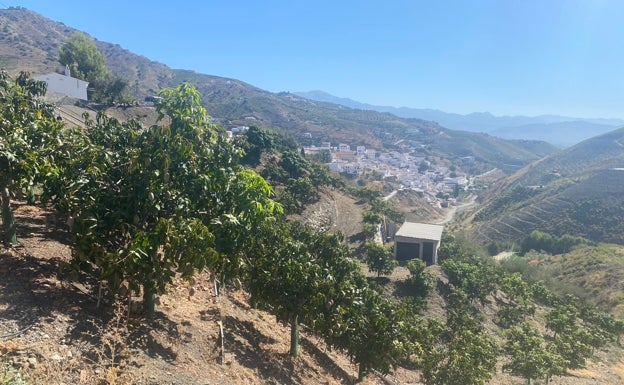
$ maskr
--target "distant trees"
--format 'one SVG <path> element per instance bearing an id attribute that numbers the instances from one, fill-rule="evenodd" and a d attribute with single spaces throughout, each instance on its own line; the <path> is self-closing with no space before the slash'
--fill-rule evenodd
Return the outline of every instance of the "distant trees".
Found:
<path id="1" fill-rule="evenodd" d="M 554 237 L 550 234 L 535 229 L 531 234 L 522 241 L 521 248 L 521 252 L 525 253 L 531 250 L 547 252 L 553 254 L 566 253 L 571 251 L 576 246 L 591 243 L 586 239 L 566 234 L 560 237 Z"/>
<path id="2" fill-rule="evenodd" d="M 88 37 L 82 32 L 76 32 L 67 38 L 66 42 L 59 48 L 59 63 L 64 66 L 69 66 L 74 77 L 85 80 L 90 82 L 104 77 L 107 72 L 106 61 L 105 57 L 98 49 L 93 40 Z"/>
<path id="3" fill-rule="evenodd" d="M 124 94 L 128 85 L 128 81 L 120 77 L 115 76 L 107 69 L 105 56 L 98 49 L 94 41 L 82 32 L 74 32 L 59 49 L 59 63 L 70 68 L 72 76 L 86 81 L 90 83 L 90 98 L 93 100 L 106 103 L 128 101 L 128 96 Z"/>

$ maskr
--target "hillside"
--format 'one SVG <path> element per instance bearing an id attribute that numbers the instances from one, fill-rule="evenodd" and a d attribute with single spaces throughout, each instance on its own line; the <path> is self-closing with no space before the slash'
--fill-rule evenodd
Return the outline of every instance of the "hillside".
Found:
<path id="1" fill-rule="evenodd" d="M 107 65 L 111 70 L 129 81 L 139 102 L 163 88 L 178 84 L 183 81 L 191 81 L 201 94 L 203 102 L 212 117 L 228 127 L 240 125 L 256 125 L 283 129 L 298 137 L 309 132 L 314 143 L 328 140 L 334 143 L 347 142 L 352 145 L 364 145 L 380 149 L 384 148 L 417 149 L 426 155 L 431 154 L 449 159 L 454 159 L 461 156 L 472 156 L 476 158 L 475 171 L 482 172 L 494 167 L 511 171 L 554 151 L 555 147 L 543 145 L 536 151 L 535 146 L 520 142 L 508 141 L 489 136 L 451 131 L 433 122 L 419 119 L 404 119 L 388 113 L 347 108 L 336 104 L 312 101 L 290 93 L 271 93 L 238 80 L 202 74 L 187 70 L 176 70 L 125 50 L 118 45 L 96 40 L 96 44 L 106 57 Z M 56 71 L 58 67 L 57 58 L 58 49 L 75 29 L 23 8 L 17 9 L 0 9 L 0 23 L 4 32 L 0 36 L 0 66 L 13 73 L 23 70 L 36 74 Z"/>
<path id="2" fill-rule="evenodd" d="M 483 243 L 499 240 L 519 241 L 528 235 L 532 230 L 539 229 L 555 235 L 571 234 L 585 237 L 591 240 L 624 244 L 624 228 L 621 219 L 624 214 L 624 170 L 624 129 L 619 129 L 595 138 L 590 139 L 568 149 L 553 155 L 526 167 L 510 177 L 493 189 L 475 214 L 469 230 L 473 238 Z"/>
<path id="3" fill-rule="evenodd" d="M 535 280 L 542 280 L 560 294 L 571 293 L 585 301 L 621 317 L 624 313 L 624 305 L 621 300 L 624 295 L 624 246 L 615 244 L 602 243 L 595 245 L 579 246 L 567 253 L 554 255 L 534 252 L 528 253 L 523 257 L 513 257 L 505 263 L 513 270 L 521 271 L 529 278 Z"/>
<path id="4" fill-rule="evenodd" d="M 248 294 L 235 288 L 216 298 L 208 273 L 197 276 L 193 284 L 178 279 L 167 294 L 160 297 L 156 319 L 147 323 L 136 314 L 126 317 L 124 306 L 106 303 L 97 309 L 96 283 L 88 279 L 69 280 L 63 267 L 70 257 L 70 250 L 66 244 L 67 232 L 63 228 L 62 219 L 46 209 L 21 204 L 16 211 L 19 225 L 20 247 L 0 250 L 0 353 L 11 373 L 21 373 L 27 384 L 71 383 L 82 384 L 131 384 L 154 385 L 167 383 L 176 385 L 289 383 L 306 385 L 321 384 L 351 384 L 357 374 L 356 366 L 340 352 L 327 349 L 323 341 L 302 330 L 300 356 L 294 360 L 288 354 L 288 327 L 276 322 L 273 316 L 250 307 Z M 624 363 L 617 348 L 607 346 L 596 350 L 596 358 L 588 360 L 586 369 L 572 370 L 551 380 L 552 384 L 567 385 L 612 384 L 624 381 Z M 422 384 L 418 370 L 400 367 L 389 376 L 369 375 L 362 384 Z M 489 297 L 484 306 L 478 307 L 486 318 L 484 327 L 494 335 L 501 334 L 494 321 L 502 299 Z M 444 317 L 444 293 L 435 291 L 428 299 L 428 315 L 438 318 Z M 384 287 L 386 292 L 393 293 L 406 276 L 405 268 L 399 268 Z M 494 385 L 521 383 L 521 379 L 497 370 L 494 378 L 487 383 Z M 223 363 L 220 359 L 219 321 L 223 323 L 225 334 Z M 545 309 L 539 309 L 535 319 L 543 318 Z M 140 298 L 131 298 L 135 305 Z"/>
<path id="5" fill-rule="evenodd" d="M 334 103 L 351 108 L 387 112 L 403 118 L 415 118 L 434 121 L 445 127 L 456 130 L 487 133 L 500 138 L 545 141 L 563 148 L 571 146 L 591 137 L 599 135 L 620 127 L 624 126 L 624 121 L 620 119 L 585 119 L 562 116 L 546 115 L 530 117 L 526 116 L 495 116 L 487 112 L 466 114 L 449 113 L 438 110 L 402 107 L 379 106 L 359 102 L 346 98 L 337 97 L 322 91 L 311 91 L 309 92 L 296 92 L 297 95 L 313 100 Z"/>

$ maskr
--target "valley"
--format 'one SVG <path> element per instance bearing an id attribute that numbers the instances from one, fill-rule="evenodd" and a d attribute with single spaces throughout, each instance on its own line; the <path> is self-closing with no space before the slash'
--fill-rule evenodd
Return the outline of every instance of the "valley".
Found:
<path id="1" fill-rule="evenodd" d="M 619 119 L 579 119 L 548 115 L 537 117 L 445 114 L 440 111 L 386 108 L 315 93 L 270 92 L 240 80 L 171 68 L 21 7 L 0 9 L 0 180 L 3 246 L 0 250 L 0 376 L 3 385 L 64 384 L 303 384 L 413 384 L 434 385 L 546 383 L 568 385 L 624 383 L 624 354 L 620 340 L 624 330 L 624 150 L 624 130 Z M 55 84 L 36 82 L 20 71 L 49 75 L 59 71 L 59 57 L 72 38 L 101 56 L 101 72 L 89 89 L 89 99 L 49 91 Z M 444 225 L 437 265 L 427 265 L 420 250 L 409 261 L 396 262 L 392 234 L 405 221 Z M 570 134 L 555 146 L 551 138 Z M 79 74 L 77 61 L 70 73 Z"/>

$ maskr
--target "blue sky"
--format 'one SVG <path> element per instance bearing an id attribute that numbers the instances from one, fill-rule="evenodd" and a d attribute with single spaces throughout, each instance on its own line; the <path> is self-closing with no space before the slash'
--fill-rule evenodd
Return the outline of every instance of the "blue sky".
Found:
<path id="1" fill-rule="evenodd" d="M 555 114 L 579 117 L 624 117 L 624 0 L 491 0 L 426 1 L 412 0 L 306 0 L 138 1 L 0 0 L 0 7 L 22 6 L 87 33 L 97 39 L 117 44 L 131 51 L 173 67 L 238 79 L 272 92 L 318 90 L 372 104 L 440 109 L 449 112 L 464 113 L 488 111 L 496 115 L 526 115 Z"/>

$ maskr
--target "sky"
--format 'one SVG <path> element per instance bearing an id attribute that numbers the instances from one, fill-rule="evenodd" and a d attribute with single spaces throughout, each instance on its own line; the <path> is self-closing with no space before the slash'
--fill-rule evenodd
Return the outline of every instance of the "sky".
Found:
<path id="1" fill-rule="evenodd" d="M 272 92 L 321 90 L 337 96 L 377 105 L 435 109 L 462 114 L 487 111 L 497 115 L 537 115 L 548 114 L 593 118 L 624 118 L 624 1 L 618 0 L 426 0 L 201 0 L 155 1 L 0 0 L 0 7 L 21 6 L 85 32 L 96 39 L 109 42 L 174 68 L 237 79 Z"/>

